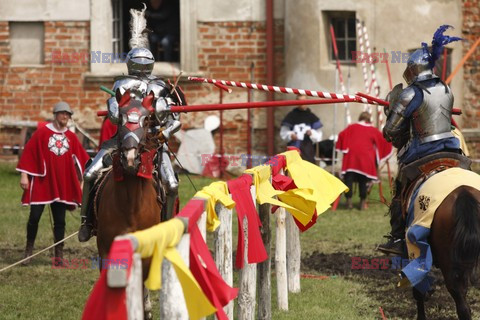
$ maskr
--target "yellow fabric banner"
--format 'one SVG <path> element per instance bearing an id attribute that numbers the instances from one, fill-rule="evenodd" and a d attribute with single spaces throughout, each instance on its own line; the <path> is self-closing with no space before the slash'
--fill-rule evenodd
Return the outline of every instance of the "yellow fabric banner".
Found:
<path id="1" fill-rule="evenodd" d="M 152 258 L 148 277 L 144 285 L 150 290 L 159 290 L 161 287 L 161 266 L 164 256 L 172 263 L 174 267 L 182 287 L 190 319 L 198 319 L 214 313 L 216 309 L 209 301 L 205 295 L 186 264 L 184 262 L 178 252 L 176 246 L 182 237 L 184 230 L 184 224 L 180 219 L 174 218 L 148 229 L 131 233 L 138 241 L 138 247 L 136 251 L 140 254 L 142 258 Z"/>
<path id="2" fill-rule="evenodd" d="M 309 189 L 313 191 L 312 195 L 316 203 L 317 216 L 318 215 L 325 212 L 341 193 L 348 192 L 348 188 L 342 181 L 318 166 L 302 159 L 297 151 L 290 151 L 280 154 L 286 156 L 286 168 L 289 174 L 294 181 L 296 186 L 300 189 Z"/>
<path id="3" fill-rule="evenodd" d="M 315 211 L 316 202 L 312 196 L 312 190 L 306 189 L 296 189 L 285 191 L 279 191 L 274 189 L 270 182 L 271 174 L 271 167 L 268 165 L 262 165 L 247 170 L 244 172 L 253 175 L 253 182 L 256 188 L 256 194 L 258 203 L 261 204 L 268 203 L 282 207 L 286 209 L 299 221 L 304 225 L 307 225 L 311 220 Z M 275 199 L 276 195 L 280 200 Z"/>
<path id="4" fill-rule="evenodd" d="M 196 193 L 194 197 L 203 199 L 207 200 L 206 208 L 207 218 L 207 230 L 211 232 L 215 231 L 218 226 L 219 226 L 220 222 L 217 215 L 215 211 L 215 206 L 217 201 L 220 201 L 223 205 L 229 209 L 231 209 L 235 206 L 235 202 L 231 198 L 228 191 L 228 187 L 226 182 L 222 181 L 212 183 Z"/>

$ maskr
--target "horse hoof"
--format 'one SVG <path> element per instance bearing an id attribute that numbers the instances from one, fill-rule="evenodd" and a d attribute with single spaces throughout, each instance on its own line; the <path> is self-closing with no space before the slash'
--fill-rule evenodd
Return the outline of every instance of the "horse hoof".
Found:
<path id="1" fill-rule="evenodd" d="M 153 318 L 152 312 L 145 312 L 144 317 L 145 320 L 152 320 Z"/>

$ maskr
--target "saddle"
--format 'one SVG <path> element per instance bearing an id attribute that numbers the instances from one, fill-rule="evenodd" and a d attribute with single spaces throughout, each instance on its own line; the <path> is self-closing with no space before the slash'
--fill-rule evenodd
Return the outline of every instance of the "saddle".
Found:
<path id="1" fill-rule="evenodd" d="M 95 181 L 92 187 L 91 193 L 95 195 L 90 198 L 88 205 L 88 210 L 93 210 L 92 229 L 92 233 L 95 237 L 97 234 L 97 215 L 99 204 L 100 199 L 100 195 L 107 180 L 110 174 L 115 174 L 113 166 L 109 166 L 103 170 Z M 157 192 L 157 200 L 164 208 L 166 201 L 166 195 L 164 186 L 162 184 L 157 170 L 154 170 L 153 175 L 153 179 L 154 187 Z"/>
<path id="2" fill-rule="evenodd" d="M 435 174 L 450 168 L 458 167 L 463 169 L 470 170 L 472 161 L 462 154 L 453 152 L 439 152 L 415 161 L 403 167 L 400 172 L 399 179 L 403 188 L 401 191 L 401 204 L 403 217 L 406 218 L 409 201 L 413 193 L 422 183 Z"/>

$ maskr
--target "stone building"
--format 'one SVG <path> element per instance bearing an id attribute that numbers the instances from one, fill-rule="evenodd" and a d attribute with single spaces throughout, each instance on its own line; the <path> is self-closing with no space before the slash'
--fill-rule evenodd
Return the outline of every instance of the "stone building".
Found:
<path id="1" fill-rule="evenodd" d="M 153 74 L 174 81 L 182 69 L 183 73 L 180 84 L 186 93 L 189 104 L 219 103 L 220 92 L 215 86 L 188 82 L 185 76 L 202 76 L 210 78 L 272 84 L 330 92 L 341 92 L 340 85 L 337 81 L 329 27 L 331 23 L 335 26 L 343 76 L 348 93 L 366 90 L 361 63 L 352 63 L 351 50 L 360 51 L 355 34 L 355 20 L 361 20 L 367 28 L 371 50 L 378 53 L 387 52 L 393 84 L 400 83 L 405 64 L 398 61 L 393 61 L 392 52 L 406 53 L 419 47 L 422 41 L 430 41 L 433 33 L 440 24 L 450 24 L 457 28 L 448 34 L 460 35 L 468 41 L 449 45 L 446 69 L 448 75 L 480 35 L 480 4 L 478 0 L 450 1 L 407 0 L 400 3 L 396 1 L 352 0 L 339 1 L 327 0 L 272 0 L 273 10 L 268 14 L 267 5 L 269 1 L 247 0 L 230 1 L 210 0 L 178 0 L 180 28 L 180 39 L 175 48 L 177 55 L 175 62 L 157 61 Z M 1 0 L 0 5 L 0 121 L 38 121 L 50 118 L 51 106 L 60 99 L 69 102 L 76 111 L 74 118 L 77 123 L 95 136 L 102 121 L 96 117 L 96 111 L 105 109 L 105 102 L 108 97 L 99 87 L 112 85 L 114 76 L 126 73 L 125 63 L 112 62 L 112 54 L 120 54 L 128 51 L 128 8 L 142 6 L 138 0 L 83 0 L 79 1 L 57 0 Z M 455 107 L 464 109 L 464 115 L 455 119 L 465 128 L 470 141 L 476 142 L 479 112 L 480 49 L 477 49 L 451 83 L 455 98 Z M 277 108 L 273 116 L 264 109 L 257 109 L 252 112 L 252 152 L 259 154 L 282 151 L 284 146 L 278 139 L 278 129 L 281 119 L 291 108 Z M 240 154 L 247 152 L 247 110 L 233 110 L 223 112 L 225 153 Z M 322 105 L 311 107 L 324 123 L 324 137 L 342 130 L 346 123 L 344 105 Z M 390 90 L 386 63 L 377 63 L 375 67 L 381 98 Z M 20 143 L 19 127 L 3 125 L 0 129 L 0 144 Z M 201 127 L 205 115 L 220 113 L 214 111 L 206 113 L 183 115 L 184 128 Z M 223 102 L 246 102 L 248 98 L 247 90 L 235 89 L 232 94 L 223 93 Z M 351 104 L 348 108 L 354 121 L 363 109 L 363 105 Z M 253 101 L 262 101 L 268 98 L 265 92 L 254 91 L 249 98 Z M 276 94 L 275 99 L 293 99 L 293 96 Z M 272 116 L 273 129 L 266 119 Z M 266 32 L 270 24 L 272 33 Z"/>

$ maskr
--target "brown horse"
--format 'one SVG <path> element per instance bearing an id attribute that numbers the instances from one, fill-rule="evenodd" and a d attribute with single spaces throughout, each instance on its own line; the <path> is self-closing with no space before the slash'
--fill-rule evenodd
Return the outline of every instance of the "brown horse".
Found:
<path id="1" fill-rule="evenodd" d="M 471 276 L 476 266 L 480 252 L 480 191 L 469 186 L 460 186 L 454 190 L 447 196 L 436 210 L 432 224 L 429 240 L 432 250 L 434 265 L 440 268 L 444 278 L 445 284 L 450 294 L 455 301 L 458 318 L 462 320 L 471 319 L 471 313 L 470 308 L 466 300 L 466 296 Z M 426 319 L 424 306 L 425 296 L 414 288 L 413 295 L 417 302 L 417 319 Z"/>
<path id="2" fill-rule="evenodd" d="M 148 128 L 153 126 L 151 111 L 152 96 L 148 96 L 141 101 L 130 99 L 130 94 L 128 90 L 119 100 L 119 111 L 123 121 L 118 127 L 117 135 L 118 143 L 118 149 L 113 156 L 113 169 L 108 175 L 99 191 L 97 204 L 97 246 L 99 254 L 102 259 L 107 258 L 110 248 L 115 237 L 127 233 L 148 228 L 159 223 L 162 206 L 158 200 L 154 180 L 147 175 L 138 172 L 145 173 L 145 167 L 152 168 L 154 157 L 159 144 L 155 137 L 148 133 Z M 150 259 L 142 259 L 143 276 L 145 281 L 150 265 Z M 149 318 L 148 313 L 148 292 L 145 290 L 145 307 L 146 317 Z M 142 155 L 151 155 L 146 157 Z"/>

